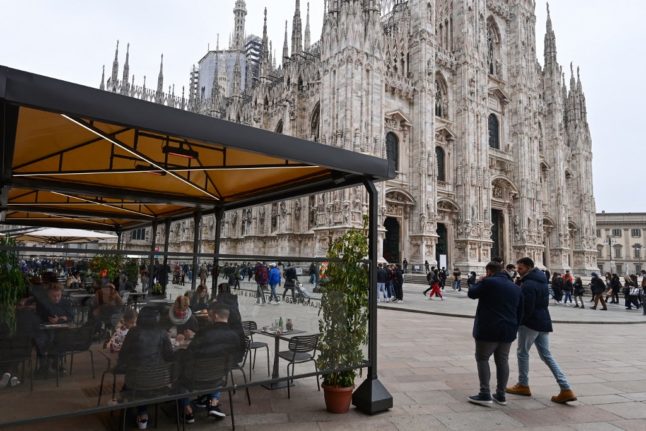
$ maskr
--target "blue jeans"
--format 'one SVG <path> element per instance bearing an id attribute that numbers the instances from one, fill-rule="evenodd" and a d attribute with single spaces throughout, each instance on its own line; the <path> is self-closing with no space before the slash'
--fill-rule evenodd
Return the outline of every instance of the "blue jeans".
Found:
<path id="1" fill-rule="evenodd" d="M 270 283 L 270 289 L 271 291 L 269 301 L 275 300 L 276 302 L 280 301 L 278 299 L 278 297 L 276 292 L 277 284 Z"/>
<path id="2" fill-rule="evenodd" d="M 213 400 L 219 401 L 221 395 L 220 391 L 217 391 L 207 395 L 206 394 L 207 402 L 209 402 Z M 180 408 L 184 408 L 190 404 L 190 399 L 188 398 L 183 398 L 178 400 Z"/>
<path id="3" fill-rule="evenodd" d="M 456 290 L 461 291 L 461 283 L 460 279 L 458 279 L 453 282 L 453 289 Z"/>
<path id="4" fill-rule="evenodd" d="M 548 367 L 556 379 L 561 389 L 564 390 L 571 389 L 566 377 L 553 357 L 549 349 L 549 333 L 535 331 L 525 326 L 520 326 L 518 333 L 518 344 L 517 353 L 519 372 L 518 384 L 528 387 L 529 359 L 529 351 L 535 343 L 540 358 Z"/>
<path id="5" fill-rule="evenodd" d="M 387 299 L 387 295 L 386 292 L 385 283 L 377 283 L 378 297 L 377 295 L 378 300 L 385 299 L 383 300 Z"/>

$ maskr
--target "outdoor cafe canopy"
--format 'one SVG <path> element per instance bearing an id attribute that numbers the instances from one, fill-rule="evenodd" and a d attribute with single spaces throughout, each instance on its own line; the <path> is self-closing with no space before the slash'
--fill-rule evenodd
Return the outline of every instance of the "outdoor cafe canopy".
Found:
<path id="1" fill-rule="evenodd" d="M 0 129 L 2 141 L 2 171 L 1 222 L 8 224 L 78 228 L 120 231 L 150 224 L 154 221 L 184 218 L 197 211 L 228 210 L 358 184 L 365 180 L 378 181 L 394 177 L 394 166 L 382 159 L 131 98 L 18 70 L 0 66 Z"/>

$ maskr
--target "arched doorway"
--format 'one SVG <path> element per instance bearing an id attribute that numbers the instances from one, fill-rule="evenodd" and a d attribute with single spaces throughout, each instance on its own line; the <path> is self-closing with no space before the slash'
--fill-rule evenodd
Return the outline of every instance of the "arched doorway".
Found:
<path id="1" fill-rule="evenodd" d="M 449 243 L 448 245 L 448 233 L 446 225 L 438 222 L 437 227 L 437 232 L 436 230 L 438 236 L 436 248 L 436 260 L 439 268 L 446 267 L 447 269 L 449 268 L 448 259 Z"/>
<path id="2" fill-rule="evenodd" d="M 401 230 L 399 222 L 396 218 L 389 217 L 384 221 L 384 226 L 386 230 L 385 238 L 383 244 L 383 258 L 390 263 L 397 263 L 401 262 L 400 255 L 400 250 Z"/>
<path id="3" fill-rule="evenodd" d="M 491 213 L 492 221 L 492 240 L 491 257 L 501 257 L 504 261 L 506 257 L 504 251 L 504 238 L 503 234 L 504 230 L 504 218 L 503 211 L 498 209 L 492 209 Z"/>

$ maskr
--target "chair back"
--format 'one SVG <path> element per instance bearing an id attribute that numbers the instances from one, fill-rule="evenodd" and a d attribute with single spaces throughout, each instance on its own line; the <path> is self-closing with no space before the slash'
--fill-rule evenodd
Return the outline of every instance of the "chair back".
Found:
<path id="1" fill-rule="evenodd" d="M 296 336 L 290 338 L 288 347 L 291 352 L 298 353 L 307 353 L 312 352 L 312 356 L 316 350 L 318 344 L 319 334 L 310 335 Z"/>
<path id="2" fill-rule="evenodd" d="M 156 392 L 165 392 L 169 390 L 175 381 L 174 374 L 174 363 L 168 362 L 163 362 L 155 364 L 147 364 L 134 367 L 130 367 L 126 370 L 125 381 L 125 385 L 130 392 L 143 392 L 147 393 Z"/>
<path id="3" fill-rule="evenodd" d="M 181 384 L 191 391 L 216 389 L 227 385 L 227 377 L 231 368 L 230 358 L 228 354 L 218 354 L 205 356 L 191 357 L 182 363 L 184 378 Z"/>
<path id="4" fill-rule="evenodd" d="M 89 350 L 92 344 L 92 340 L 94 329 L 92 326 L 85 326 L 80 328 L 76 328 L 59 331 L 56 335 L 55 342 L 54 341 L 55 349 L 59 352 L 81 352 Z"/>
<path id="5" fill-rule="evenodd" d="M 257 323 L 254 321 L 242 321 L 242 325 L 245 337 L 252 337 L 253 335 L 253 331 L 257 331 Z"/>

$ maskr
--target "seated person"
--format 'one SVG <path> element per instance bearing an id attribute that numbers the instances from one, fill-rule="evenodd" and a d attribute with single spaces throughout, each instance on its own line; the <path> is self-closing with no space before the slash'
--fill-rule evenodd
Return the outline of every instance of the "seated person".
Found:
<path id="1" fill-rule="evenodd" d="M 171 333 L 176 334 L 178 343 L 186 339 L 191 339 L 198 330 L 199 328 L 199 324 L 189 305 L 190 300 L 186 295 L 177 297 L 173 306 L 169 308 L 168 316 L 170 321 L 173 326 L 170 329 Z"/>
<path id="2" fill-rule="evenodd" d="M 118 353 L 121 349 L 124 341 L 130 329 L 136 326 L 137 317 L 137 313 L 134 309 L 128 308 L 124 313 L 122 318 L 111 338 L 106 343 L 105 348 L 109 349 L 111 353 Z"/>
<path id="3" fill-rule="evenodd" d="M 123 305 L 123 301 L 113 283 L 106 283 L 96 290 L 94 301 L 95 307 L 92 312 L 93 316 L 98 322 L 102 322 L 108 326 L 112 325 L 112 317 L 120 311 L 120 307 Z"/>
<path id="4" fill-rule="evenodd" d="M 227 283 L 221 283 L 218 287 L 218 294 L 216 298 L 216 302 L 224 304 L 229 308 L 229 314 L 228 323 L 230 328 L 237 334 L 240 340 L 242 348 L 242 354 L 238 357 L 234 358 L 237 362 L 241 362 L 243 358 L 246 344 L 246 339 L 242 325 L 241 315 L 239 310 L 238 297 L 230 292 L 230 285 Z"/>
<path id="5" fill-rule="evenodd" d="M 173 361 L 173 352 L 170 339 L 167 332 L 159 326 L 160 315 L 157 309 L 150 307 L 145 307 L 140 310 L 135 327 L 128 331 L 120 351 L 115 372 L 127 374 L 129 371 L 141 366 Z M 148 422 L 147 406 L 139 406 L 137 410 L 137 424 L 140 429 L 146 429 Z M 124 386 L 123 391 L 127 392 L 128 388 Z"/>
<path id="6" fill-rule="evenodd" d="M 81 286 L 81 280 L 79 275 L 77 271 L 74 273 L 70 272 L 67 278 L 66 283 L 66 287 L 69 288 L 80 288 Z"/>
<path id="7" fill-rule="evenodd" d="M 190 302 L 190 306 L 193 312 L 201 310 L 205 310 L 208 309 L 209 301 L 209 294 L 208 290 L 206 286 L 202 284 L 200 284 L 191 298 Z"/>
<path id="8" fill-rule="evenodd" d="M 72 323 L 74 317 L 71 305 L 67 300 L 62 298 L 63 289 L 61 285 L 57 283 L 49 284 L 46 297 L 42 300 L 37 300 L 36 311 L 42 324 L 57 324 Z M 36 346 L 37 354 L 39 361 L 39 367 L 36 373 L 44 377 L 50 371 L 50 367 L 54 370 L 57 365 L 56 358 L 50 358 L 49 364 L 45 359 L 49 350 L 52 346 L 55 332 L 47 330 L 39 330 L 34 337 L 34 342 Z"/>
<path id="9" fill-rule="evenodd" d="M 240 356 L 242 348 L 238 334 L 230 328 L 228 322 L 230 315 L 228 306 L 221 302 L 214 302 L 209 307 L 209 319 L 211 324 L 204 328 L 199 330 L 185 352 L 184 359 L 184 363 L 190 364 L 190 360 L 202 356 L 208 356 L 222 354 L 228 354 L 235 358 Z M 219 407 L 220 391 L 215 392 L 207 395 L 207 407 L 209 416 L 220 418 L 226 417 Z M 184 407 L 185 421 L 188 423 L 194 423 L 195 421 L 192 409 L 188 399 L 180 399 L 180 405 Z M 190 377 L 189 366 L 182 366 L 185 379 Z"/>

